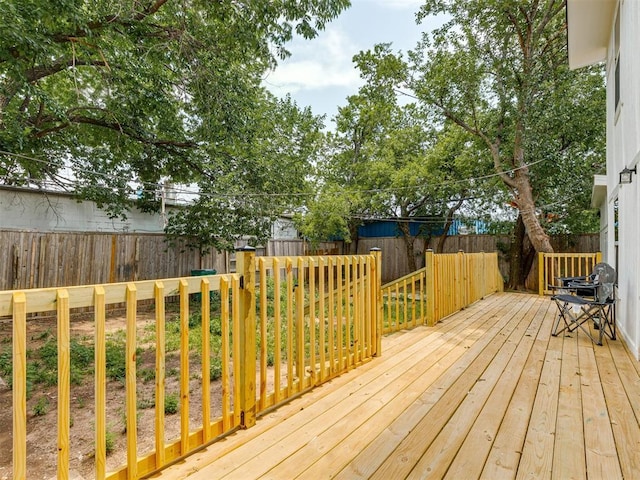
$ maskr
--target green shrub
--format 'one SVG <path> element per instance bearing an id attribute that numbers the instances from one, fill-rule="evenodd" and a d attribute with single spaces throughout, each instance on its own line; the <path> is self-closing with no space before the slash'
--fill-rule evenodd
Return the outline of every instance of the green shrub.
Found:
<path id="1" fill-rule="evenodd" d="M 126 342 L 120 341 L 121 340 L 108 339 L 105 344 L 106 350 L 106 374 L 108 379 L 119 381 L 124 381 L 126 374 Z M 139 346 L 136 350 L 136 364 L 139 365 L 141 361 L 142 350 Z"/>
<path id="2" fill-rule="evenodd" d="M 112 432 L 110 428 L 107 428 L 105 434 L 105 445 L 106 455 L 110 455 L 114 451 L 115 447 L 115 435 L 113 431 Z"/>
<path id="3" fill-rule="evenodd" d="M 222 360 L 218 354 L 211 359 L 210 366 L 210 380 L 213 381 L 221 378 L 222 374 Z"/>
<path id="4" fill-rule="evenodd" d="M 106 347 L 106 373 L 108 379 L 115 380 L 124 381 L 126 374 L 126 348 L 125 344 L 111 340 L 107 340 L 105 345 Z"/>
<path id="5" fill-rule="evenodd" d="M 9 386 L 13 385 L 12 384 L 12 352 L 11 348 L 7 349 L 0 350 L 0 377 L 6 381 Z"/>
<path id="6" fill-rule="evenodd" d="M 179 398 L 178 394 L 172 393 L 166 395 L 165 400 L 165 414 L 174 414 L 178 412 L 179 402 Z"/>

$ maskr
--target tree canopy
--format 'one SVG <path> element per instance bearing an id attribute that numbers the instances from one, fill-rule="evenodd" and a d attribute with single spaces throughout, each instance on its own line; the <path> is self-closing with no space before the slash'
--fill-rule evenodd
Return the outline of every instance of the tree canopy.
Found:
<path id="1" fill-rule="evenodd" d="M 409 222 L 421 223 L 422 236 L 429 237 L 433 231 L 447 229 L 453 213 L 467 201 L 489 195 L 492 190 L 485 182 L 480 184 L 469 179 L 490 172 L 491 165 L 486 154 L 479 150 L 471 136 L 455 124 L 436 125 L 419 105 L 398 94 L 398 87 L 406 81 L 408 66 L 401 56 L 393 53 L 389 44 L 382 44 L 355 56 L 354 60 L 365 83 L 357 94 L 349 97 L 336 118 L 336 131 L 328 135 L 330 149 L 324 156 L 320 166 L 320 194 L 308 207 L 308 213 L 304 221 L 300 222 L 303 233 L 313 241 L 339 234 L 348 240 L 354 240 L 356 227 L 365 221 L 392 220 L 396 222 L 405 242 L 410 268 L 414 269 L 417 254 L 414 250 L 415 234 L 410 233 Z"/>
<path id="2" fill-rule="evenodd" d="M 0 183 L 37 186 L 46 181 L 74 191 L 82 198 L 94 200 L 114 215 L 124 215 L 136 190 L 144 208 L 157 208 L 157 190 L 164 181 L 196 186 L 201 195 L 193 211 L 180 213 L 173 220 L 173 232 L 197 233 L 202 244 L 222 246 L 215 238 L 231 239 L 246 227 L 248 210 L 253 218 L 248 234 L 265 235 L 263 218 L 272 218 L 286 204 L 285 195 L 305 189 L 305 166 L 313 159 L 322 122 L 307 110 L 301 110 L 289 99 L 277 100 L 262 88 L 263 74 L 288 54 L 285 44 L 296 34 L 311 38 L 350 4 L 348 0 L 251 0 L 229 1 L 177 0 L 54 0 L 4 0 L 0 22 Z"/>
<path id="3" fill-rule="evenodd" d="M 552 251 L 548 236 L 541 222 L 541 214 L 551 208 L 561 210 L 574 196 L 583 195 L 584 185 L 593 179 L 588 173 L 597 173 L 602 169 L 604 141 L 604 93 L 603 78 L 599 69 L 569 71 L 566 60 L 565 2 L 561 0 L 530 1 L 510 0 L 481 0 L 470 2 L 450 0 L 427 0 L 418 13 L 418 19 L 437 14 L 445 14 L 449 19 L 440 29 L 426 35 L 411 56 L 414 75 L 409 83 L 418 98 L 433 109 L 434 113 L 455 123 L 482 142 L 492 158 L 494 167 L 511 196 L 511 202 L 518 210 L 535 251 Z"/>

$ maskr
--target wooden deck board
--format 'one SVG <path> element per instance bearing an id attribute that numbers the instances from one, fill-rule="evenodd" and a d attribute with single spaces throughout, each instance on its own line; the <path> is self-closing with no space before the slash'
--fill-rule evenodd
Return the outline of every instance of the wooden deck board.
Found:
<path id="1" fill-rule="evenodd" d="M 581 331 L 558 337 L 549 336 L 557 308 L 548 298 L 519 294 L 501 294 L 492 296 L 444 320 L 435 327 L 422 327 L 383 338 L 383 355 L 259 418 L 256 427 L 235 433 L 155 476 L 164 479 L 267 478 L 271 479 L 362 478 L 474 478 L 497 479 L 528 478 L 640 478 L 640 368 L 620 340 L 605 340 L 603 347 L 594 346 Z"/>
<path id="2" fill-rule="evenodd" d="M 485 480 L 504 479 L 512 479 L 516 477 L 531 415 L 533 405 L 538 387 L 538 383 L 530 380 L 540 378 L 550 337 L 549 330 L 546 326 L 539 329 L 526 363 L 519 377 L 517 385 L 494 441 L 480 477 Z M 548 302 L 547 309 L 552 306 Z M 544 315 L 548 315 L 547 310 Z"/>
<path id="3" fill-rule="evenodd" d="M 558 395 L 558 404 L 553 455 L 552 478 L 561 479 L 586 479 L 585 451 L 582 409 L 581 373 L 578 358 L 578 338 L 584 337 L 574 333 L 573 338 L 565 337 L 563 342 L 561 371 L 560 376 L 560 387 Z"/>
<path id="4" fill-rule="evenodd" d="M 494 388 L 463 443 L 457 452 L 453 461 L 446 474 L 445 478 L 453 480 L 467 477 L 476 478 L 480 477 L 496 436 L 518 383 L 519 377 L 514 375 L 501 375 L 497 380 Z M 541 304 L 531 323 L 526 329 L 523 337 L 505 370 L 510 371 L 522 371 L 531 353 L 537 335 L 548 309 L 548 305 Z"/>

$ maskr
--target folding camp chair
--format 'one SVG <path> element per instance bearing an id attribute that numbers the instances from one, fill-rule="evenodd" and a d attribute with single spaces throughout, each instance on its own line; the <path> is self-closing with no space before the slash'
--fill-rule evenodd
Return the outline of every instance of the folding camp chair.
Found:
<path id="1" fill-rule="evenodd" d="M 560 293 L 552 296 L 558 308 L 559 312 L 551 334 L 555 336 L 565 331 L 572 332 L 579 328 L 588 335 L 593 342 L 601 346 L 604 334 L 613 340 L 616 340 L 615 293 L 616 272 L 611 266 L 605 263 L 599 263 L 594 266 L 593 273 L 584 279 L 573 279 L 569 281 L 563 281 L 563 286 Z M 592 335 L 588 326 L 588 320 L 594 321 L 594 327 L 598 332 L 597 339 Z"/>

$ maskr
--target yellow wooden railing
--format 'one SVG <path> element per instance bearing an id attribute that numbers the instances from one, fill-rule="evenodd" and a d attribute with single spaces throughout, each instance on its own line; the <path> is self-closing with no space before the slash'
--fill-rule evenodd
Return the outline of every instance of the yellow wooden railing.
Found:
<path id="1" fill-rule="evenodd" d="M 558 277 L 568 277 L 587 276 L 591 274 L 594 266 L 602 261 L 602 256 L 600 251 L 595 253 L 539 253 L 538 258 L 538 275 L 539 295 L 553 294 L 553 290 L 552 286 L 561 286 L 558 282 Z"/>
<path id="2" fill-rule="evenodd" d="M 136 479 L 158 470 L 235 429 L 252 427 L 259 416 L 280 403 L 365 362 L 380 353 L 379 303 L 380 299 L 380 251 L 369 255 L 318 257 L 255 257 L 255 252 L 250 249 L 237 253 L 237 273 L 113 284 L 0 292 L 0 315 L 13 317 L 13 479 L 29 478 L 27 459 L 27 322 L 34 313 L 55 312 L 57 327 L 58 370 L 57 475 L 60 479 L 68 478 L 70 457 L 78 452 L 70 452 L 70 319 L 75 308 L 92 308 L 95 322 L 92 342 L 94 346 L 95 422 L 95 479 Z M 106 320 L 109 305 L 125 303 L 126 307 L 125 389 L 126 464 L 115 468 L 107 468 Z M 136 360 L 141 342 L 138 321 L 142 301 L 151 302 L 155 315 L 155 329 L 152 349 L 155 356 L 155 397 L 154 446 L 142 452 L 137 432 L 139 375 Z M 166 353 L 165 308 L 169 297 L 178 297 L 180 338 L 179 359 L 179 437 L 166 443 Z M 190 297 L 200 294 L 201 340 L 199 356 L 190 348 Z M 222 358 L 220 386 L 214 389 L 210 377 L 210 363 L 214 355 Z M 213 352 L 210 323 L 213 314 L 220 316 L 219 351 Z M 192 415 L 190 405 L 197 394 L 202 411 Z M 212 291 L 219 295 L 219 311 L 212 312 Z M 213 392 L 218 392 L 215 403 L 222 406 L 212 419 Z M 201 379 L 199 388 L 189 381 L 195 376 Z"/>
<path id="3" fill-rule="evenodd" d="M 381 252 L 374 249 L 369 255 L 298 257 L 256 257 L 253 249 L 237 252 L 236 273 L 124 283 L 0 292 L 0 315 L 13 317 L 12 385 L 13 391 L 13 479 L 29 478 L 27 459 L 27 406 L 28 348 L 27 325 L 33 315 L 51 311 L 57 320 L 55 339 L 57 350 L 57 476 L 62 479 L 69 476 L 70 458 L 78 456 L 70 448 L 70 424 L 73 417 L 70 361 L 72 344 L 71 319 L 77 309 L 93 311 L 94 328 L 89 343 L 94 347 L 94 470 L 96 479 L 138 479 L 164 467 L 237 429 L 253 427 L 257 418 L 278 405 L 381 354 L 381 333 L 434 322 L 501 288 L 496 254 L 467 254 L 437 255 L 427 252 L 425 269 L 381 287 Z M 115 305 L 125 305 L 124 388 L 121 394 L 126 435 L 126 463 L 120 466 L 107 463 L 107 407 L 114 409 L 113 391 L 107 392 L 108 311 Z M 143 353 L 154 366 L 153 442 L 144 443 L 137 433 L 142 373 L 136 359 Z M 174 359 L 179 365 L 179 415 L 170 417 L 164 410 L 169 400 L 167 362 Z M 169 338 L 167 307 L 178 303 L 179 345 L 176 355 L 166 349 Z M 139 324 L 142 314 L 154 317 L 152 339 L 148 338 Z M 212 382 L 210 373 L 213 360 L 220 359 L 220 379 Z M 199 323 L 200 339 L 193 330 L 195 317 Z M 213 319 L 220 321 L 219 331 L 211 329 Z M 170 425 L 176 438 L 166 441 Z"/>
<path id="4" fill-rule="evenodd" d="M 499 271 L 497 253 L 480 253 L 466 254 L 462 252 L 455 254 L 435 254 L 430 249 L 426 254 L 425 267 L 409 275 L 382 286 L 383 308 L 382 317 L 383 333 L 389 333 L 423 324 L 433 325 L 441 319 L 494 292 L 503 291 L 503 281 Z"/>

